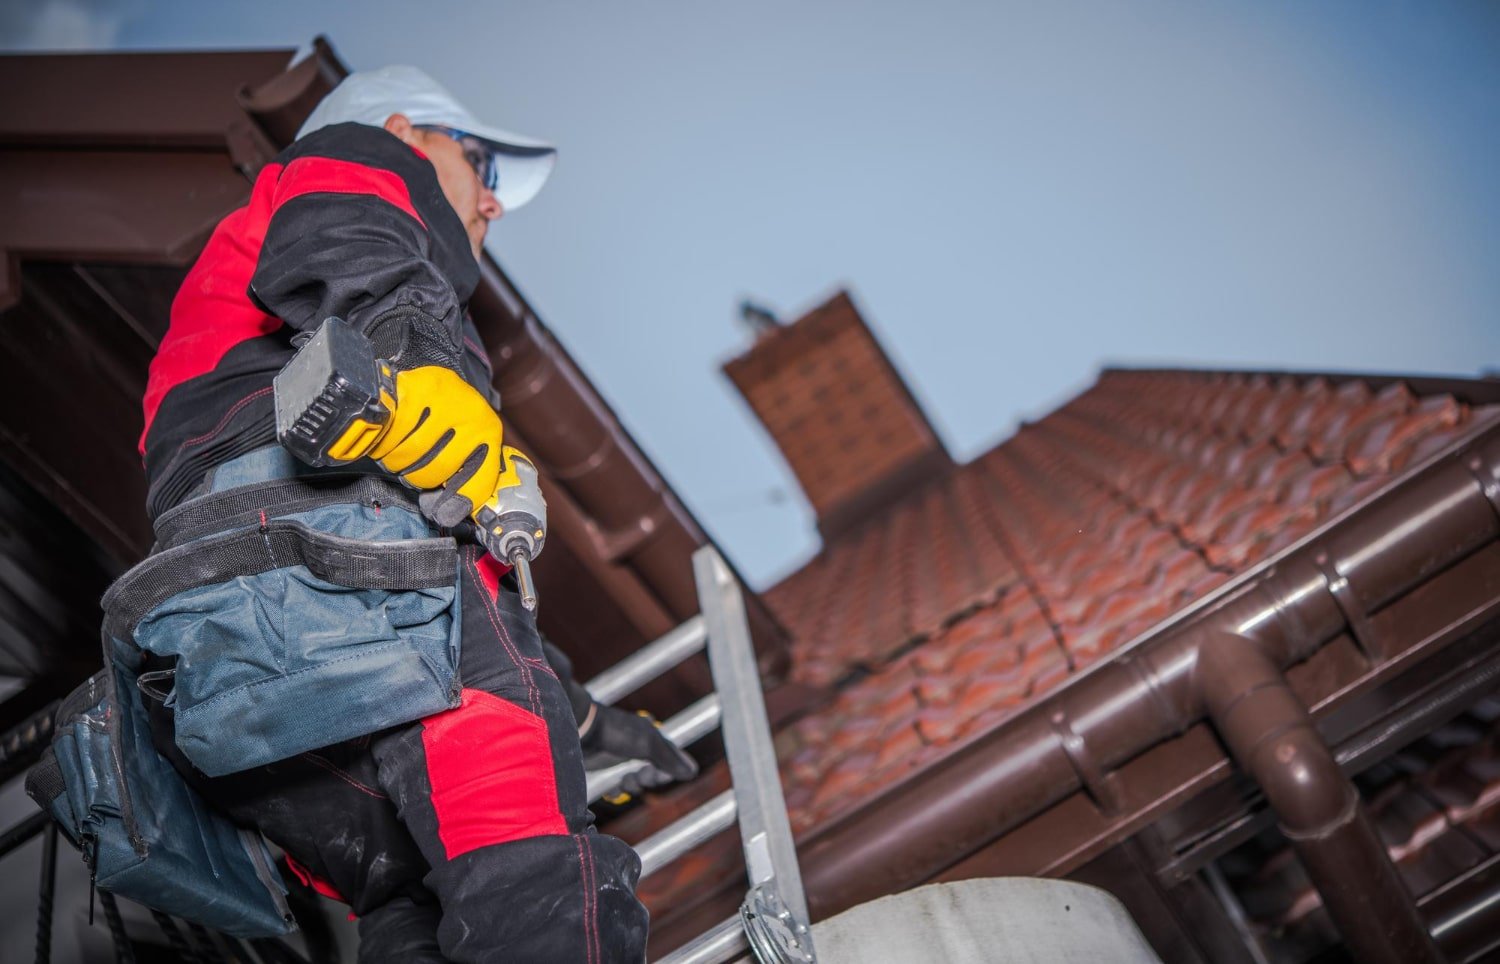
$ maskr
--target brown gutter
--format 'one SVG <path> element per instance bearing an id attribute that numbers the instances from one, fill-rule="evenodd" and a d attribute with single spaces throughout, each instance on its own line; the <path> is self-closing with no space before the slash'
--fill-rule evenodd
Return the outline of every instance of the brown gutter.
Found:
<path id="1" fill-rule="evenodd" d="M 1500 947 L 1500 855 L 1494 855 L 1422 898 L 1421 908 L 1434 936 L 1454 961 L 1476 961 Z"/>
<path id="2" fill-rule="evenodd" d="M 1000 729 L 987 734 L 810 839 L 799 851 L 815 919 L 922 882 L 1078 791 L 1088 792 L 1107 810 L 1111 799 L 1106 780 L 1113 771 L 1219 709 L 1221 728 L 1234 708 L 1225 696 L 1267 682 L 1264 676 L 1237 679 L 1234 655 L 1203 656 L 1209 647 L 1251 645 L 1277 670 L 1302 661 L 1349 627 L 1358 639 L 1369 615 L 1500 536 L 1500 428 L 1494 427 L 1419 468 L 1368 506 L 1340 518 L 1115 657 L 1081 674 Z M 1437 960 L 1410 931 L 1410 896 L 1389 887 L 1388 857 L 1374 854 L 1356 819 L 1327 820 L 1324 810 L 1302 810 L 1298 774 L 1266 769 L 1257 762 L 1278 815 L 1294 834 L 1308 828 L 1337 838 L 1319 846 L 1359 856 L 1356 868 L 1341 871 L 1317 854 L 1324 880 L 1314 877 L 1353 947 L 1399 941 L 1407 960 Z M 1230 743 L 1253 755 L 1258 734 L 1234 730 Z M 1373 882 L 1378 899 L 1368 905 L 1337 890 L 1342 885 L 1365 893 Z M 1282 768 L 1319 758 L 1305 741 Z M 1297 721 L 1295 729 L 1303 741 L 1316 732 Z M 1366 651 L 1373 663 L 1385 662 L 1377 651 Z M 1315 772 L 1328 774 L 1325 760 Z"/>
<path id="3" fill-rule="evenodd" d="M 236 134 L 254 126 L 236 106 L 232 90 L 247 77 L 264 77 L 282 71 L 291 50 L 204 53 L 0 55 L 0 90 L 23 92 L 0 100 L 0 311 L 14 308 L 22 299 L 21 261 L 95 261 L 118 264 L 182 263 L 200 248 L 219 219 L 248 197 L 248 184 L 224 158 L 226 139 L 236 144 Z"/>

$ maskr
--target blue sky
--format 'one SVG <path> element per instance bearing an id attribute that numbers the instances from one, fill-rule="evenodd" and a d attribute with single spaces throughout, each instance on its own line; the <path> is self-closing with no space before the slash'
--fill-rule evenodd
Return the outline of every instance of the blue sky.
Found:
<path id="1" fill-rule="evenodd" d="M 500 126 L 555 140 L 563 153 L 554 179 L 536 203 L 497 224 L 489 245 L 673 485 L 756 585 L 766 585 L 817 549 L 810 514 L 784 464 L 717 367 L 747 343 L 732 316 L 745 295 L 792 317 L 847 285 L 956 457 L 967 460 L 1086 385 L 1107 363 L 1474 374 L 1500 361 L 1500 7 L 1489 3 L 1012 3 L 823 0 L 576 2 L 108 2 L 19 0 L 0 15 L 0 40 L 6 47 L 183 48 L 298 46 L 324 32 L 354 68 L 415 62 Z"/>

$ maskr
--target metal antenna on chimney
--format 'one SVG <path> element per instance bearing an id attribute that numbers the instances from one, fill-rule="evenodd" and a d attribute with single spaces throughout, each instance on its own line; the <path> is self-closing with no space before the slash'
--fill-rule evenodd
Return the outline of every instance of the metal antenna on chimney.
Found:
<path id="1" fill-rule="evenodd" d="M 758 337 L 781 328 L 781 323 L 773 311 L 748 299 L 742 299 L 739 310 L 741 321 L 745 324 L 752 334 Z"/>

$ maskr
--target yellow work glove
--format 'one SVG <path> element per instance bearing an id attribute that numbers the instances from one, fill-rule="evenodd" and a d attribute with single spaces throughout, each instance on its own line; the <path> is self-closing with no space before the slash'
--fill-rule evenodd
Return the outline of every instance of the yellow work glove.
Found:
<path id="1" fill-rule="evenodd" d="M 426 366 L 394 373 L 394 398 L 385 398 L 391 415 L 382 427 L 359 419 L 328 451 L 331 457 L 345 462 L 368 456 L 418 490 L 443 490 L 466 501 L 465 512 L 471 514 L 494 494 L 501 471 L 502 421 L 487 399 L 454 371 L 438 366 Z"/>

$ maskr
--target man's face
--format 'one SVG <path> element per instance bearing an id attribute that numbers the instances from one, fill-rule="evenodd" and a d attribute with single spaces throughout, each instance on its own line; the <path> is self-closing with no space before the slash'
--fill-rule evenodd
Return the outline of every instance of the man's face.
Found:
<path id="1" fill-rule="evenodd" d="M 434 166 L 440 186 L 446 198 L 463 223 L 476 259 L 480 257 L 483 241 L 490 222 L 501 217 L 505 211 L 494 195 L 481 181 L 478 170 L 486 159 L 486 151 L 480 143 L 470 138 L 456 140 L 445 132 L 416 127 L 404 115 L 394 114 L 386 121 L 385 128 L 424 154 Z"/>

